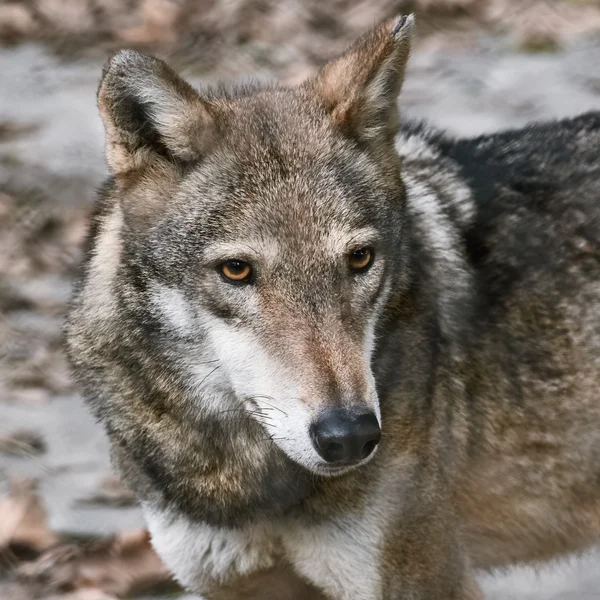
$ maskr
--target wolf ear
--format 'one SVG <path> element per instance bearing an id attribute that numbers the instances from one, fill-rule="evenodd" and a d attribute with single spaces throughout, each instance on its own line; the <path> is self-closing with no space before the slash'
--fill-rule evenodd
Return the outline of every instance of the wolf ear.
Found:
<path id="1" fill-rule="evenodd" d="M 162 61 L 131 50 L 123 50 L 112 57 L 104 67 L 98 91 L 98 105 L 106 130 L 106 154 L 109 167 L 113 174 L 138 169 L 159 156 L 174 161 L 188 161 L 201 156 L 215 131 L 214 122 L 209 103 L 201 98 L 197 92 Z"/>
<path id="2" fill-rule="evenodd" d="M 410 50 L 414 26 L 413 14 L 384 22 L 367 33 L 345 52 L 325 65 L 308 84 L 326 109 L 335 125 L 341 128 L 346 134 L 365 142 L 391 141 L 398 127 L 398 117 L 397 100 L 403 81 L 405 68 Z"/>

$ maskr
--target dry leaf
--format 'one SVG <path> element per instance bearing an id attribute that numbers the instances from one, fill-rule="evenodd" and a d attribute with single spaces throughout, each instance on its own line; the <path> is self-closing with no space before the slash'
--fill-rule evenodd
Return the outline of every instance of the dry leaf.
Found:
<path id="1" fill-rule="evenodd" d="M 142 591 L 170 581 L 171 575 L 151 546 L 149 533 L 145 530 L 137 530 L 126 532 L 90 550 L 82 562 L 79 574 L 78 586 L 99 587 L 105 591 L 118 595 L 138 593 Z"/>
<path id="2" fill-rule="evenodd" d="M 99 539 L 79 547 L 75 545 L 64 545 L 54 548 L 43 554 L 34 562 L 23 565 L 19 570 L 21 582 L 45 592 L 59 592 L 92 589 L 97 590 L 120 597 L 143 592 L 171 582 L 171 576 L 150 545 L 150 538 L 147 530 L 136 530 L 111 537 Z"/>
<path id="3" fill-rule="evenodd" d="M 11 488 L 8 496 L 0 502 L 0 555 L 10 559 L 18 559 L 23 556 L 35 556 L 56 544 L 59 540 L 58 536 L 49 529 L 47 523 L 47 514 L 39 498 L 35 492 L 35 485 L 31 480 L 12 479 Z"/>
<path id="4" fill-rule="evenodd" d="M 8 3 L 0 7 L 0 38 L 10 42 L 21 38 L 33 36 L 37 31 L 37 24 L 29 8 L 16 3 Z"/>
<path id="5" fill-rule="evenodd" d="M 15 588 L 21 596 L 11 593 L 9 598 L 28 600 L 35 598 L 47 598 L 52 594 L 70 593 L 68 596 L 58 596 L 53 600 L 106 600 L 152 590 L 171 583 L 171 576 L 151 546 L 149 533 L 142 529 L 123 533 L 118 535 L 75 544 L 61 543 L 60 536 L 48 529 L 46 513 L 35 491 L 33 481 L 13 479 L 9 495 L 0 502 L 0 558 L 11 566 L 17 567 L 17 573 L 22 587 Z M 118 487 L 117 481 L 112 481 L 115 491 Z M 5 585 L 0 592 L 7 591 Z"/>
<path id="6" fill-rule="evenodd" d="M 0 453 L 15 455 L 30 456 L 40 455 L 46 453 L 46 444 L 41 434 L 37 432 L 29 430 L 20 430 L 7 434 L 0 434 Z"/>
<path id="7" fill-rule="evenodd" d="M 48 597 L 47 600 L 119 600 L 117 597 L 106 593 L 98 589 L 88 588 L 57 596 Z"/>
<path id="8" fill-rule="evenodd" d="M 90 496 L 78 500 L 78 504 L 91 505 L 106 505 L 120 507 L 135 505 L 136 499 L 134 495 L 122 482 L 116 475 L 110 474 L 103 479 L 98 487 Z"/>
<path id="9" fill-rule="evenodd" d="M 83 589 L 54 598 L 50 598 L 49 600 L 117 600 L 119 599 L 115 596 L 107 594 L 101 590 L 89 588 L 90 589 Z"/>

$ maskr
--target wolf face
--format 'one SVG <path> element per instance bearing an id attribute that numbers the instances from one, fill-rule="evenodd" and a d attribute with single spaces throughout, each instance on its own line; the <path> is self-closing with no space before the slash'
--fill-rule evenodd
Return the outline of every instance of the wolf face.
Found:
<path id="1" fill-rule="evenodd" d="M 205 379 L 208 369 L 219 365 L 213 379 L 231 390 L 246 409 L 264 422 L 267 433 L 293 460 L 321 473 L 338 470 L 368 457 L 379 440 L 379 406 L 370 366 L 377 322 L 390 289 L 390 264 L 396 260 L 388 229 L 401 200 L 401 189 L 376 185 L 381 172 L 371 157 L 325 131 L 300 131 L 284 111 L 239 139 L 235 137 L 185 176 L 172 206 L 167 208 L 152 229 L 148 252 L 161 277 L 153 279 L 152 303 L 160 312 L 160 318 L 181 335 L 195 331 L 205 346 L 199 362 L 215 360 L 204 368 L 192 367 L 196 378 Z M 325 418 L 345 436 L 358 435 L 358 440 L 323 441 L 318 431 Z M 190 351 L 183 342 L 179 348 L 183 359 Z M 317 151 L 310 139 L 323 139 Z M 213 409 L 223 409 L 218 400 Z M 171 263 L 169 270 L 159 267 Z"/>
<path id="2" fill-rule="evenodd" d="M 152 322 L 165 359 L 187 392 L 189 408 L 216 416 L 241 409 L 261 424 L 265 435 L 297 463 L 319 474 L 337 474 L 370 459 L 380 439 L 380 411 L 371 364 L 379 321 L 402 259 L 396 232 L 401 231 L 404 194 L 393 146 L 397 125 L 396 102 L 409 49 L 412 18 L 381 26 L 299 88 L 244 89 L 234 92 L 196 92 L 159 60 L 129 51 L 119 53 L 107 64 L 99 90 L 99 104 L 107 132 L 107 160 L 114 174 L 113 196 L 117 198 L 121 249 L 119 271 L 128 306 L 142 323 Z M 89 313 L 101 296 L 93 293 L 89 300 Z"/>

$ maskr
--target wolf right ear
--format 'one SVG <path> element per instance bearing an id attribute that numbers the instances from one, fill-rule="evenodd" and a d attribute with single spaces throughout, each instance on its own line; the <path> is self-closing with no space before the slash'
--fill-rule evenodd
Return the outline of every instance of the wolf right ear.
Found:
<path id="1" fill-rule="evenodd" d="M 370 31 L 356 42 L 346 51 L 323 66 L 316 76 L 305 84 L 322 104 L 335 126 L 351 137 L 375 146 L 382 142 L 391 142 L 398 128 L 397 100 L 403 82 L 405 68 L 409 55 L 414 26 L 413 14 L 386 21 Z"/>
<path id="2" fill-rule="evenodd" d="M 198 93 L 161 60 L 130 50 L 122 50 L 110 59 L 104 68 L 98 91 L 98 105 L 106 130 L 106 156 L 110 170 L 114 173 L 121 173 L 140 168 L 158 156 L 174 161 L 188 161 L 201 157 L 215 132 L 215 121 L 209 102 L 202 99 Z"/>

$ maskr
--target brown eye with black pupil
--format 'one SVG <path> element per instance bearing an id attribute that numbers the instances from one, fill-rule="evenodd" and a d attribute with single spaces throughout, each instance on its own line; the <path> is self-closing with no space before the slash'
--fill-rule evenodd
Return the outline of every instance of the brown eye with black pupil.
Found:
<path id="1" fill-rule="evenodd" d="M 356 273 L 361 273 L 367 271 L 373 263 L 374 256 L 374 252 L 370 247 L 358 249 L 349 255 L 349 264 L 352 271 Z"/>
<path id="2" fill-rule="evenodd" d="M 251 265 L 243 261 L 231 260 L 224 263 L 220 266 L 220 270 L 223 277 L 228 281 L 235 283 L 246 283 L 250 281 L 252 274 L 252 270 Z"/>

